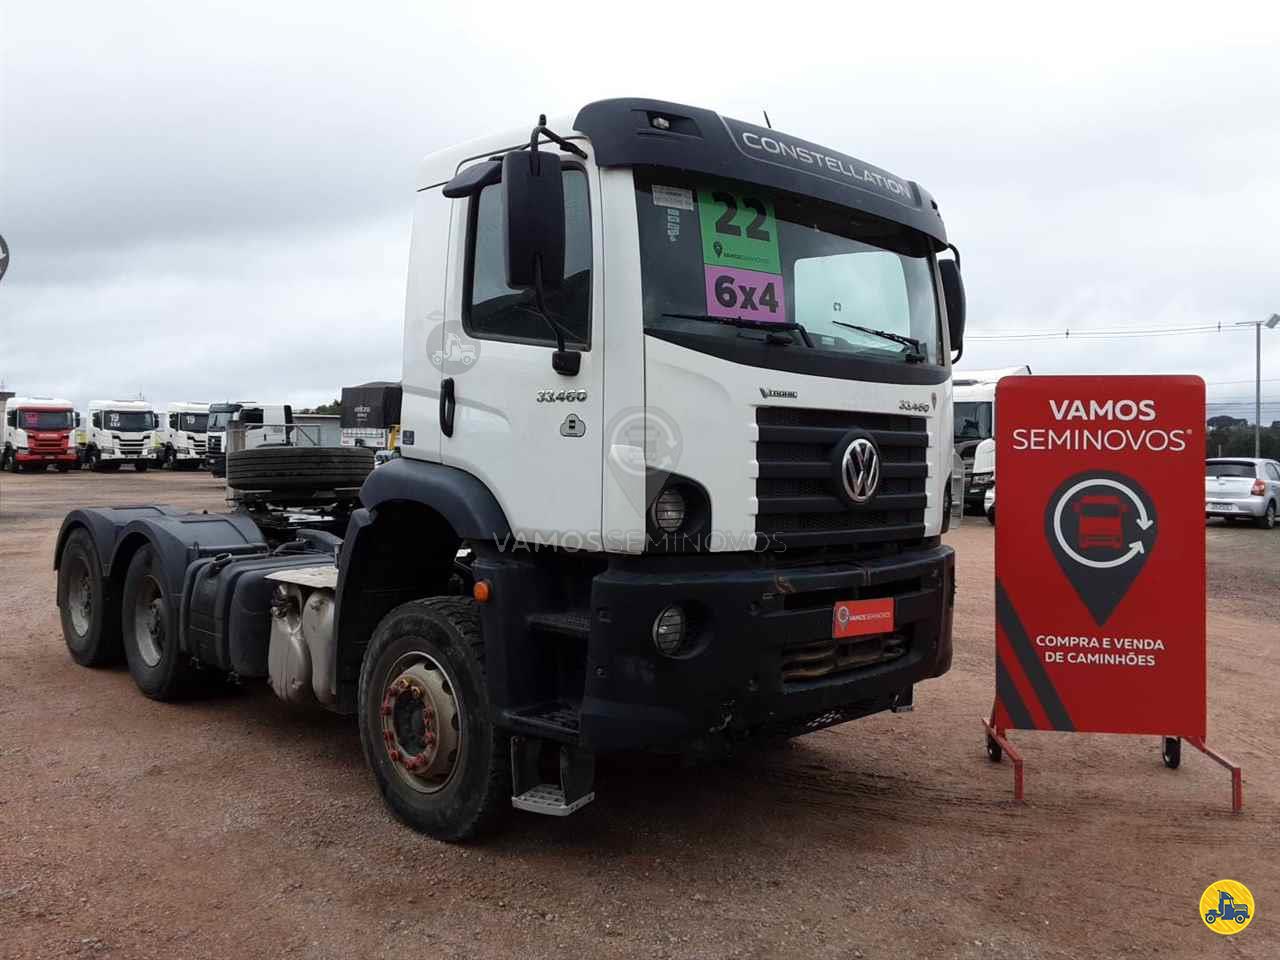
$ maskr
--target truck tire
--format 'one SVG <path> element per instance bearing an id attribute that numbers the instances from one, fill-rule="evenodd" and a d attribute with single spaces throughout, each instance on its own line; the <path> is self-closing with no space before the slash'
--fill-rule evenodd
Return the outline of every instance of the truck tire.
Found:
<path id="1" fill-rule="evenodd" d="M 150 465 L 145 461 L 139 460 L 134 462 L 134 470 L 138 473 L 145 473 Z"/>
<path id="2" fill-rule="evenodd" d="M 226 484 L 234 489 L 287 491 L 359 487 L 372 470 L 374 463 L 374 452 L 365 448 L 345 447 L 311 447 L 266 446 L 229 453 L 226 460 Z"/>
<path id="3" fill-rule="evenodd" d="M 181 652 L 173 611 L 153 547 L 148 544 L 138 549 L 131 560 L 125 577 L 121 613 L 122 644 L 130 673 L 139 689 L 147 697 L 161 701 L 178 699 L 191 691 L 193 670 L 188 657 Z"/>
<path id="4" fill-rule="evenodd" d="M 447 842 L 466 841 L 494 830 L 511 808 L 510 738 L 493 725 L 485 674 L 484 649 L 475 602 L 469 598 L 443 597 L 410 602 L 393 609 L 378 625 L 363 657 L 359 683 L 358 717 L 363 750 L 385 802 L 394 814 L 412 828 Z"/>
<path id="5" fill-rule="evenodd" d="M 118 620 L 107 615 L 109 605 L 106 587 L 98 555 L 89 532 L 83 528 L 77 528 L 69 535 L 62 549 L 58 570 L 57 597 L 64 639 L 72 659 L 84 667 L 100 667 L 118 663 L 121 657 L 121 640 Z"/>

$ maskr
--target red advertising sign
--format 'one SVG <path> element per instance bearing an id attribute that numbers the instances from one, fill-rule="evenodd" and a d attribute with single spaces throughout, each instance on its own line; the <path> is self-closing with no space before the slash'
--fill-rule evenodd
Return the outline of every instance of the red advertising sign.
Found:
<path id="1" fill-rule="evenodd" d="M 1206 630 L 1204 457 L 1205 387 L 1200 377 L 1024 377 L 1002 379 L 996 393 L 996 727 L 1164 735 L 1203 740 L 1206 734 Z"/>

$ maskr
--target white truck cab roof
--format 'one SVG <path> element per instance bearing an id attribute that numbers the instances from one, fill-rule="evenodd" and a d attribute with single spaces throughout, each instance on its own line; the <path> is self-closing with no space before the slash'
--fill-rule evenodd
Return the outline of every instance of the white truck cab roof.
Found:
<path id="1" fill-rule="evenodd" d="M 91 400 L 88 404 L 88 411 L 110 410 L 123 412 L 128 411 L 154 412 L 155 408 L 150 402 L 139 400 Z"/>
<path id="2" fill-rule="evenodd" d="M 17 409 L 35 407 L 45 408 L 72 409 L 74 405 L 69 401 L 61 398 L 43 397 L 25 397 L 15 396 L 2 403 L 8 409 Z"/>

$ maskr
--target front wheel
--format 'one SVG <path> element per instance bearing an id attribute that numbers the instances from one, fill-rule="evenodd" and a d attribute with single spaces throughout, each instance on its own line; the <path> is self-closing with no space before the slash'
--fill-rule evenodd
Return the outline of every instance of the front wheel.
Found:
<path id="1" fill-rule="evenodd" d="M 493 726 L 485 673 L 483 644 L 475 602 L 467 598 L 448 597 L 415 601 L 396 608 L 378 625 L 364 655 L 359 682 L 359 724 L 364 754 L 387 805 L 405 824 L 443 841 L 465 841 L 495 829 L 511 805 L 509 738 Z"/>

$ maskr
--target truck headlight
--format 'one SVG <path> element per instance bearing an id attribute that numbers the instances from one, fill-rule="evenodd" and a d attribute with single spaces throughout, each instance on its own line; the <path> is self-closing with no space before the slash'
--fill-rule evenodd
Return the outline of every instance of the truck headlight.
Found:
<path id="1" fill-rule="evenodd" d="M 984 472 L 980 473 L 976 473 L 972 475 L 972 486 L 976 488 L 985 488 L 991 486 L 994 481 L 994 475 L 990 472 Z"/>
<path id="2" fill-rule="evenodd" d="M 685 645 L 687 630 L 687 618 L 682 608 L 673 604 L 664 609 L 655 620 L 652 629 L 653 640 L 658 651 L 664 655 L 671 657 L 678 655 Z"/>
<path id="3" fill-rule="evenodd" d="M 687 507 L 685 498 L 678 489 L 671 487 L 663 491 L 655 501 L 651 509 L 653 522 L 661 530 L 666 533 L 672 533 L 680 529 L 686 519 Z"/>

